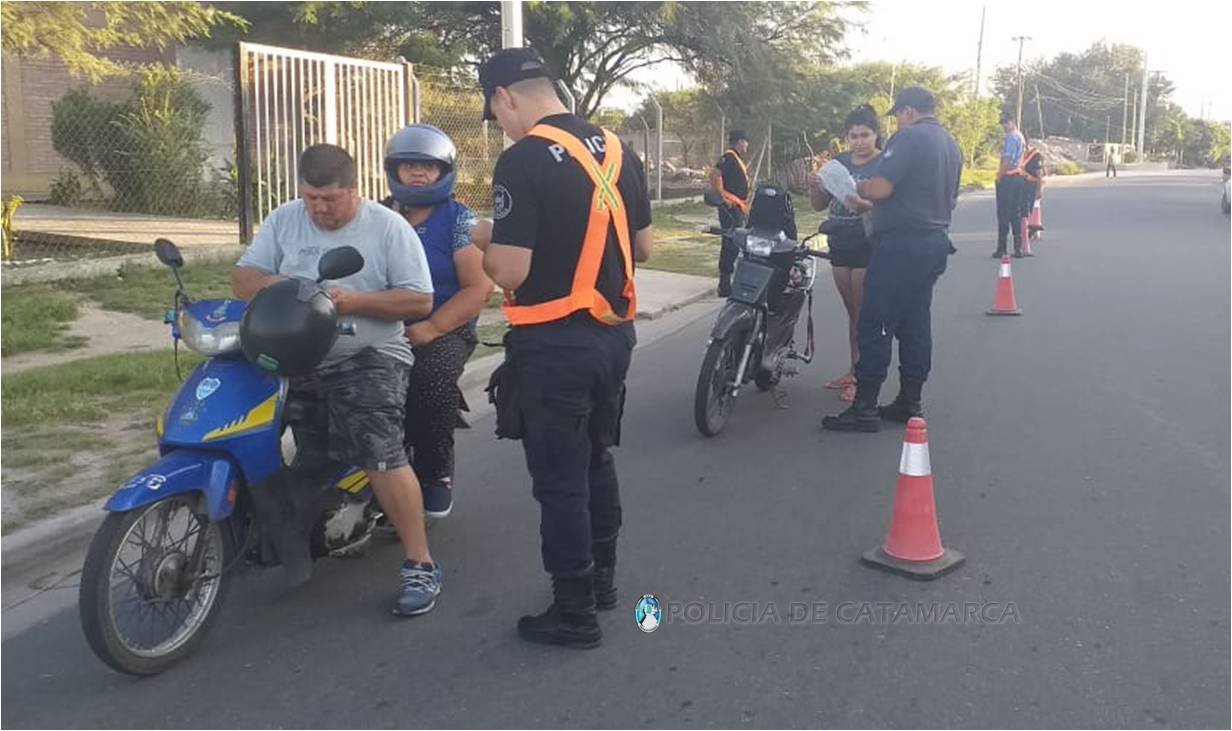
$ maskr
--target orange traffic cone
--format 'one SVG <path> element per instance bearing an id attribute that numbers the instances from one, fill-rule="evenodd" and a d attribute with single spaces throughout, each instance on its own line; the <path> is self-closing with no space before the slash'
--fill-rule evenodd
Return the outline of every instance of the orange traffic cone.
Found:
<path id="1" fill-rule="evenodd" d="M 1042 222 L 1042 209 L 1040 200 L 1036 198 L 1031 213 L 1028 220 L 1028 232 L 1036 238 L 1040 238 L 1044 229 Z"/>
<path id="2" fill-rule="evenodd" d="M 1022 254 L 1026 257 L 1033 257 L 1034 255 L 1031 249 L 1030 242 L 1030 238 L 1027 217 L 1020 218 L 1020 233 L 1022 244 Z"/>
<path id="3" fill-rule="evenodd" d="M 923 418 L 915 417 L 908 421 L 903 447 L 892 519 L 884 544 L 868 551 L 862 557 L 862 561 L 870 566 L 920 580 L 936 579 L 960 566 L 965 560 L 965 555 L 942 546 L 937 520 L 925 422 Z"/>
<path id="4" fill-rule="evenodd" d="M 985 313 L 989 315 L 1021 315 L 1022 311 L 1017 306 L 1015 297 L 1009 257 L 1004 256 L 1000 266 L 993 307 Z"/>

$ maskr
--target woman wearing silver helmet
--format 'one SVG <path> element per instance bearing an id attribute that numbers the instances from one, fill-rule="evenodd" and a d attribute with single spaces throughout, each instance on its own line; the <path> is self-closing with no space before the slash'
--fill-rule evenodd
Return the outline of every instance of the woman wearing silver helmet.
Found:
<path id="1" fill-rule="evenodd" d="M 490 237 L 492 221 L 480 220 L 468 207 L 454 199 L 457 151 L 447 134 L 432 125 L 416 124 L 401 129 L 388 142 L 384 164 L 392 196 L 383 203 L 404 216 L 417 232 L 427 255 L 434 291 L 433 311 L 427 318 L 407 322 L 406 334 L 413 347 L 415 359 L 407 398 L 405 431 L 409 459 L 423 487 L 424 511 L 429 517 L 444 518 L 452 510 L 452 478 L 454 458 L 453 432 L 458 420 L 460 393 L 457 383 L 477 343 L 476 322 L 494 287 L 482 269 L 482 253 L 472 242 Z"/>

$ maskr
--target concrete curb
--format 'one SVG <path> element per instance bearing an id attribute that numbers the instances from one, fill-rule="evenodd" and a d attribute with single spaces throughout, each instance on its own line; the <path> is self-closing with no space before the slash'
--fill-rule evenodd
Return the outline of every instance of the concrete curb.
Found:
<path id="1" fill-rule="evenodd" d="M 0 539 L 0 564 L 5 572 L 21 572 L 46 559 L 86 546 L 107 514 L 102 509 L 106 499 L 90 504 L 77 507 L 43 520 L 37 521 Z"/>
<path id="2" fill-rule="evenodd" d="M 4 266 L 2 275 L 4 285 L 8 286 L 59 281 L 117 274 L 122 267 L 128 265 L 144 268 L 157 268 L 163 265 L 154 257 L 152 245 L 148 251 L 76 262 L 56 262 L 33 265 L 28 267 Z M 224 245 L 206 245 L 181 248 L 186 264 L 198 262 L 236 261 L 244 250 L 239 245 L 228 244 Z"/>

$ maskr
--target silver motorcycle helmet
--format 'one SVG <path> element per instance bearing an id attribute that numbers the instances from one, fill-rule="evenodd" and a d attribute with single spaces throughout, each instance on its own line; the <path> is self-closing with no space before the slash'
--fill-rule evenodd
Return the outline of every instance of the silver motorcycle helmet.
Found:
<path id="1" fill-rule="evenodd" d="M 392 136 L 387 144 L 384 165 L 393 198 L 404 205 L 415 206 L 430 206 L 446 201 L 452 196 L 456 182 L 457 148 L 448 135 L 433 125 L 420 123 L 404 127 Z M 401 184 L 397 173 L 399 164 L 413 161 L 428 161 L 438 163 L 442 169 L 442 176 L 434 184 L 427 186 L 409 186 Z"/>

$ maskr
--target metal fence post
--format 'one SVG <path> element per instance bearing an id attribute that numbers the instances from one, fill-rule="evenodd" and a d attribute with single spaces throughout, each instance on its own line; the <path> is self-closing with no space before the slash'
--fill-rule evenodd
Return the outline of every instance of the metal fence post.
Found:
<path id="1" fill-rule="evenodd" d="M 246 245 L 251 242 L 253 234 L 253 224 L 251 167 L 247 125 L 248 81 L 249 70 L 247 54 L 243 43 L 237 42 L 234 49 L 233 62 L 234 83 L 233 88 L 233 100 L 235 143 L 235 163 L 237 170 L 237 206 L 239 243 Z"/>
<path id="2" fill-rule="evenodd" d="M 662 177 L 663 171 L 663 126 L 664 122 L 663 113 L 663 109 L 653 93 L 648 97 L 656 109 L 657 121 L 656 164 L 656 198 L 661 203 L 663 199 Z"/>

